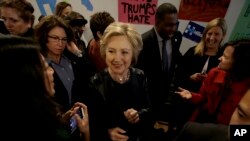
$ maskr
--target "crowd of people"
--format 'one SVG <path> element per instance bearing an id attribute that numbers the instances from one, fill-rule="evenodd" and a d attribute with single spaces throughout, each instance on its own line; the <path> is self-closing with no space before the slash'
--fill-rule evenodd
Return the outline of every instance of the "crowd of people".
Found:
<path id="1" fill-rule="evenodd" d="M 0 73 L 1 89 L 3 94 L 2 100 L 9 102 L 12 106 L 2 105 L 1 109 L 8 127 L 4 127 L 4 135 L 10 140 L 16 136 L 20 139 L 27 140 L 83 141 L 164 141 L 168 140 L 177 141 L 228 141 L 228 126 L 238 124 L 250 126 L 250 39 L 239 39 L 232 41 L 223 41 L 228 31 L 226 20 L 220 17 L 213 19 L 207 23 L 199 43 L 189 48 L 187 52 L 182 55 L 180 51 L 182 40 L 182 33 L 178 29 L 178 10 L 172 3 L 164 3 L 158 6 L 156 10 L 154 27 L 141 35 L 131 24 L 116 21 L 112 15 L 105 11 L 93 13 L 88 23 L 83 13 L 76 12 L 70 4 L 64 1 L 56 4 L 55 11 L 52 15 L 40 15 L 38 24 L 35 24 L 34 7 L 26 0 L 1 0 L 0 7 Z M 85 27 L 89 23 L 94 38 L 86 43 L 82 38 Z M 74 124 L 72 120 L 76 122 L 77 129 L 73 131 L 71 129 Z M 79 115 L 78 110 L 83 112 Z"/>

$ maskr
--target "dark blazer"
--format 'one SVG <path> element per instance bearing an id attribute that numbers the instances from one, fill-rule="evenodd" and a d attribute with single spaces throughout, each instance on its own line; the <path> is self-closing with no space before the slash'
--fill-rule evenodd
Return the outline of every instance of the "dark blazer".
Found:
<path id="1" fill-rule="evenodd" d="M 182 35 L 180 31 L 177 31 L 171 39 L 172 45 L 172 60 L 170 70 L 168 74 L 164 73 L 162 69 L 161 56 L 159 49 L 158 40 L 154 28 L 152 28 L 152 29 L 143 34 L 142 33 L 143 45 L 143 49 L 140 54 L 138 60 L 138 61 L 135 67 L 142 69 L 145 73 L 148 80 L 149 87 L 150 99 L 152 103 L 153 106 L 157 106 L 162 104 L 166 102 L 168 95 L 169 88 L 173 78 L 174 74 L 175 68 L 182 56 L 179 50 L 181 42 L 182 42 Z"/>
<path id="2" fill-rule="evenodd" d="M 98 73 L 91 77 L 91 81 L 90 85 L 92 89 L 89 93 L 87 98 L 85 98 L 86 102 L 85 102 L 88 107 L 91 137 L 91 140 L 96 141 L 102 141 L 111 140 L 104 138 L 109 138 L 107 134 L 108 128 L 119 127 L 127 131 L 126 133 L 129 137 L 129 141 L 135 141 L 138 136 L 141 136 L 140 141 L 143 141 L 145 136 L 149 134 L 153 126 L 152 115 L 151 116 L 150 104 L 147 93 L 147 83 L 146 78 L 143 71 L 134 68 L 130 68 L 130 76 L 128 81 L 124 84 L 120 84 L 114 81 L 111 77 L 106 69 Z M 140 122 L 135 124 L 131 124 L 124 118 L 123 112 L 130 108 L 134 108 L 139 112 Z"/>
<path id="3" fill-rule="evenodd" d="M 91 68 L 87 61 L 84 58 L 75 56 L 75 55 L 70 52 L 66 50 L 64 52 L 64 55 L 68 57 L 68 58 L 71 62 L 75 78 L 75 81 L 74 79 L 71 93 L 72 91 L 72 98 L 71 103 L 70 103 L 67 90 L 66 89 L 57 73 L 55 71 L 54 73 L 55 93 L 55 99 L 58 103 L 62 105 L 63 112 L 64 111 L 66 111 L 70 109 L 72 105 L 73 104 L 78 101 L 81 102 L 83 101 L 82 96 L 85 92 L 86 93 L 88 87 L 88 83 L 90 79 L 90 77 L 94 74 L 93 71 L 91 73 Z M 53 67 L 51 64 L 50 66 L 53 68 Z"/>

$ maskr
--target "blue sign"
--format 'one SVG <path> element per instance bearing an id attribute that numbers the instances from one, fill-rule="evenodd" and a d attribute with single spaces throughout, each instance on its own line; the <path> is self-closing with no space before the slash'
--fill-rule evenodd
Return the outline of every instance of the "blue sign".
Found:
<path id="1" fill-rule="evenodd" d="M 201 39 L 202 38 L 202 34 L 204 30 L 204 27 L 195 23 L 191 21 L 190 21 L 185 30 L 183 34 L 183 36 L 193 41 L 198 43 Z"/>
<path id="2" fill-rule="evenodd" d="M 86 7 L 88 11 L 93 11 L 93 6 L 90 1 L 91 0 L 81 0 L 81 3 Z"/>
<path id="3" fill-rule="evenodd" d="M 44 4 L 49 4 L 49 5 L 53 13 L 55 8 L 56 2 L 56 0 L 37 0 L 37 3 L 39 8 L 42 15 L 47 15 L 47 14 L 44 8 Z"/>
<path id="4" fill-rule="evenodd" d="M 37 4 L 39 8 L 42 15 L 47 15 L 46 11 L 45 10 L 44 5 L 47 4 L 50 6 L 52 12 L 54 12 L 56 4 L 56 0 L 36 0 L 37 2 Z M 93 6 L 90 0 L 81 0 L 82 5 L 84 5 L 87 9 L 89 11 L 93 11 Z M 67 1 L 65 0 L 65 2 L 68 2 L 69 0 Z"/>

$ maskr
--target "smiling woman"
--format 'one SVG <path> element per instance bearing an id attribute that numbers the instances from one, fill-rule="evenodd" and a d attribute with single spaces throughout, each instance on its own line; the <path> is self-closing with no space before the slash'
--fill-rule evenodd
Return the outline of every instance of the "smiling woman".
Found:
<path id="1" fill-rule="evenodd" d="M 3 136 L 7 135 L 10 140 L 18 136 L 19 139 L 28 140 L 43 140 L 68 141 L 76 139 L 79 141 L 89 141 L 89 131 L 87 107 L 81 103 L 75 103 L 71 110 L 64 113 L 60 110 L 61 106 L 52 99 L 55 92 L 54 88 L 53 69 L 49 66 L 40 52 L 39 47 L 31 40 L 22 37 L 10 35 L 0 35 L 0 67 L 1 65 L 0 74 L 0 83 L 3 83 L 0 86 L 2 96 L 2 100 L 9 102 L 14 108 L 9 108 L 1 102 L 1 112 L 7 114 L 1 118 L 8 123 L 2 126 L 3 128 L 8 129 L 3 131 Z M 81 138 L 77 133 L 75 138 L 70 134 L 67 116 L 75 116 L 78 128 L 81 135 Z M 85 118 L 83 119 L 76 115 L 75 107 L 84 109 Z M 19 131 L 13 136 L 8 136 L 13 132 L 12 127 Z M 21 111 L 22 114 L 17 114 L 16 111 Z"/>
<path id="2" fill-rule="evenodd" d="M 2 97 L 5 101 L 9 101 L 14 108 L 15 106 L 15 110 L 11 110 L 5 106 L 1 104 L 1 111 L 7 115 L 3 117 L 4 121 L 8 123 L 6 127 L 2 127 L 6 129 L 13 127 L 19 130 L 16 134 L 20 139 L 24 139 L 37 140 L 38 137 L 39 140 L 58 139 L 56 133 L 57 128 L 60 128 L 62 124 L 57 116 L 60 112 L 58 110 L 57 104 L 52 101 L 48 94 L 49 92 L 45 84 L 45 72 L 44 63 L 42 60 L 39 48 L 32 40 L 28 40 L 17 36 L 0 36 L 0 63 L 1 67 L 0 72 L 1 81 L 2 85 L 0 86 Z M 12 133 L 12 130 L 4 130 L 2 135 L 7 135 Z M 17 116 L 16 110 L 22 111 L 22 114 Z M 16 118 L 23 122 L 15 122 Z M 8 139 L 12 139 L 13 136 L 8 136 Z M 22 129 L 26 127 L 25 131 Z"/>
<path id="3" fill-rule="evenodd" d="M 100 72 L 95 74 L 91 79 L 91 85 L 94 91 L 90 95 L 96 97 L 89 101 L 100 100 L 97 105 L 87 105 L 95 112 L 94 115 L 90 115 L 93 119 L 92 123 L 95 136 L 102 137 L 99 141 L 104 139 L 100 133 L 104 134 L 108 131 L 108 138 L 114 141 L 118 140 L 131 141 L 143 140 L 148 134 L 152 127 L 152 123 L 150 107 L 150 103 L 148 100 L 147 81 L 143 71 L 133 67 L 137 60 L 139 54 L 142 48 L 142 40 L 141 35 L 129 24 L 116 22 L 110 24 L 105 30 L 100 42 L 100 52 L 107 64 L 107 68 Z M 89 103 L 95 103 L 94 101 Z"/>
<path id="4" fill-rule="evenodd" d="M 224 19 L 222 18 L 215 18 L 209 22 L 203 32 L 202 38 L 199 43 L 195 46 L 190 48 L 184 55 L 182 59 L 182 63 L 178 66 L 176 73 L 176 85 L 177 85 L 184 88 L 194 92 L 198 92 L 204 79 L 205 79 L 206 75 L 212 68 L 218 66 L 219 62 L 218 58 L 222 55 L 223 49 L 221 45 L 227 31 L 227 25 Z"/>

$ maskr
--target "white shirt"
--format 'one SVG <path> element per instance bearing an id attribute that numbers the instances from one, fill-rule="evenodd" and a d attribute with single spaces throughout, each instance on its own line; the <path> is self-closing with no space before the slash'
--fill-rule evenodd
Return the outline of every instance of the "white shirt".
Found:
<path id="1" fill-rule="evenodd" d="M 171 65 L 172 55 L 172 47 L 171 40 L 169 39 L 167 40 L 166 41 L 166 47 L 168 58 L 168 69 L 169 69 Z M 158 42 L 159 48 L 161 58 L 162 60 L 162 50 L 163 46 L 162 48 L 163 44 L 163 40 L 165 40 L 160 36 L 156 30 L 155 26 L 154 29 L 156 33 Z"/>

